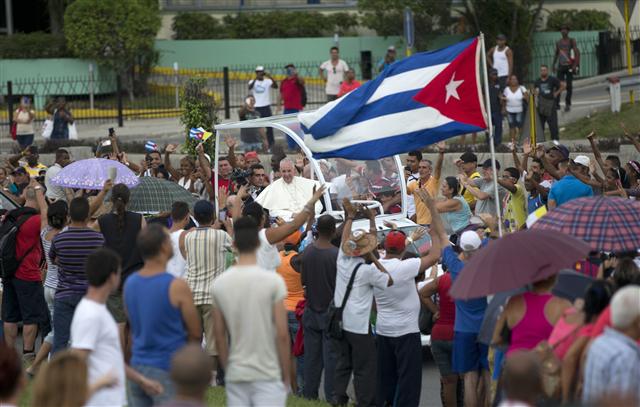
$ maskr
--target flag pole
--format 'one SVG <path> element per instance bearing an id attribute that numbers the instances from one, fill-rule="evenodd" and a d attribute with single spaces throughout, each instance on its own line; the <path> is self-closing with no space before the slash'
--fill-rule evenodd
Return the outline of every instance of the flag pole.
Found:
<path id="1" fill-rule="evenodd" d="M 480 37 L 482 51 L 481 59 L 484 76 L 484 85 L 485 101 L 487 116 L 487 121 L 489 137 L 489 142 L 492 166 L 494 186 L 494 195 L 499 236 L 502 237 L 502 218 L 500 208 L 501 203 L 500 201 L 498 189 L 498 176 L 496 166 L 496 162 L 494 140 L 494 133 L 492 121 L 491 106 L 489 90 L 488 73 L 486 57 L 486 53 L 484 33 L 480 32 Z"/>

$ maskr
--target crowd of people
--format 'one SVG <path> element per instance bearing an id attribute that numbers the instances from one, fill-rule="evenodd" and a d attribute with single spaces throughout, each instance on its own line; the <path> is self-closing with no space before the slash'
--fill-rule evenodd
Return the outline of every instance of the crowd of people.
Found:
<path id="1" fill-rule="evenodd" d="M 176 144 L 152 149 L 138 165 L 130 161 L 112 132 L 108 150 L 97 148 L 96 157 L 119 161 L 140 177 L 159 177 L 175 183 L 198 198 L 193 204 L 176 200 L 169 212 L 147 216 L 129 210 L 131 189 L 107 179 L 101 191 L 75 190 L 58 186 L 51 180 L 73 160 L 66 148 L 58 149 L 52 167 L 41 165 L 37 147 L 29 145 L 0 168 L 2 191 L 20 207 L 2 211 L 0 228 L 3 340 L 0 346 L 0 404 L 17 405 L 28 377 L 33 378 L 31 404 L 39 407 L 97 405 L 167 406 L 206 405 L 209 386 L 224 386 L 228 406 L 285 406 L 288 393 L 337 405 L 420 406 L 423 379 L 422 334 L 431 334 L 430 350 L 440 373 L 442 406 L 534 406 L 550 404 L 630 405 L 640 404 L 640 273 L 636 251 L 592 254 L 575 265 L 575 272 L 589 279 L 581 291 L 571 297 L 557 288 L 557 274 L 515 291 L 466 300 L 451 297 L 450 289 L 473 258 L 505 235 L 528 229 L 543 207 L 550 212 L 578 198 L 599 195 L 636 199 L 640 194 L 640 162 L 611 155 L 603 158 L 593 134 L 588 136 L 594 159 L 584 154 L 573 155 L 563 144 L 512 146 L 513 166 L 502 169 L 499 161 L 482 161 L 470 150 L 458 156 L 454 172 L 444 174 L 446 143 L 437 143 L 435 164 L 418 151 L 408 152 L 403 168 L 396 157 L 359 161 L 338 158 L 312 162 L 271 138 L 268 129 L 256 128 L 225 139 L 227 150 L 216 168 L 200 143 L 194 157 L 184 156 L 175 168 Z M 494 66 L 502 57 L 511 65 L 512 53 L 501 44 L 493 52 L 493 83 L 505 83 L 504 99 L 510 123 L 522 120 L 512 100 L 526 94 L 515 79 Z M 262 97 L 278 85 L 264 70 L 258 69 L 243 114 L 248 119 L 272 113 Z M 342 69 L 349 87 L 356 81 L 334 48 L 326 66 L 328 98 L 332 76 Z M 279 86 L 301 96 L 301 88 L 292 65 L 287 80 Z M 640 136 L 624 133 L 640 154 Z M 416 224 L 408 231 L 397 225 L 409 220 Z M 547 88 L 554 101 L 561 86 Z M 269 148 L 272 154 L 267 166 L 261 161 Z M 504 302 L 493 311 L 490 305 L 500 297 Z M 326 184 L 316 182 L 318 168 Z M 388 219 L 380 236 L 380 218 Z"/>

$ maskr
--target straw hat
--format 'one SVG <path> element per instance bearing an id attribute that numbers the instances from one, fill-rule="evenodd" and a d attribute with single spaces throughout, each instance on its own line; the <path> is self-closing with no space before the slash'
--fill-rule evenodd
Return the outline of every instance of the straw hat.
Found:
<path id="1" fill-rule="evenodd" d="M 348 240 L 342 245 L 342 249 L 347 256 L 361 256 L 373 251 L 378 246 L 377 237 L 375 234 L 368 233 L 363 230 L 357 230 L 352 232 L 352 233 Z"/>

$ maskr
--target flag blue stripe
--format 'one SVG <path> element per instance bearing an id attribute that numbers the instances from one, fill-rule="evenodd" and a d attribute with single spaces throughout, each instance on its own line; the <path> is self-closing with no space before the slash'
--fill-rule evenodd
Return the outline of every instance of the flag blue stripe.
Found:
<path id="1" fill-rule="evenodd" d="M 339 157 L 357 160 L 371 160 L 403 153 L 409 151 L 418 149 L 427 145 L 436 143 L 456 135 L 476 132 L 484 130 L 478 127 L 458 122 L 451 122 L 444 125 L 432 128 L 394 136 L 351 145 L 347 147 L 326 152 L 313 152 L 313 157 L 317 159 Z M 310 137 L 308 134 L 304 137 Z"/>
<path id="2" fill-rule="evenodd" d="M 367 119 L 358 117 L 362 114 L 369 113 L 373 110 L 367 110 L 366 103 L 386 78 L 399 74 L 426 67 L 451 62 L 476 39 L 472 38 L 449 47 L 434 51 L 419 53 L 395 63 L 387 68 L 374 80 L 368 82 L 342 98 L 337 105 L 309 128 L 302 126 L 304 133 L 312 135 L 316 140 L 333 135 L 341 128 L 351 123 L 360 122 Z M 386 105 L 389 109 L 393 109 L 393 103 L 388 99 L 395 95 L 391 95 L 376 101 Z M 381 109 L 374 109 L 381 115 L 390 114 Z"/>
<path id="3" fill-rule="evenodd" d="M 421 89 L 416 90 L 393 94 L 365 106 L 361 108 L 359 114 L 353 117 L 345 126 L 358 123 L 381 116 L 412 110 L 425 107 L 425 105 L 412 99 Z"/>

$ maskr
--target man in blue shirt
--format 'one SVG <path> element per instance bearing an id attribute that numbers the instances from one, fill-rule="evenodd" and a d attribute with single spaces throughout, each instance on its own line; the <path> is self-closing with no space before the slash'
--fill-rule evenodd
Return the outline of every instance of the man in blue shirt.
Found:
<path id="1" fill-rule="evenodd" d="M 589 157 L 583 155 L 579 155 L 570 163 L 569 172 L 561 179 L 553 184 L 549 193 L 548 200 L 548 206 L 550 210 L 571 200 L 582 197 L 593 196 L 593 192 L 592 188 L 575 177 L 572 173 L 578 173 L 589 177 L 589 167 L 590 161 Z"/>
<path id="2" fill-rule="evenodd" d="M 464 381 L 464 405 L 479 405 L 484 404 L 484 400 L 479 400 L 479 396 L 488 394 L 489 386 L 488 346 L 477 341 L 487 305 L 487 298 L 468 300 L 455 300 L 456 314 L 454 326 L 453 355 L 452 367 L 455 373 L 463 375 Z M 482 245 L 479 235 L 474 231 L 466 231 L 460 237 L 459 246 L 462 252 L 458 255 L 450 245 L 444 248 L 442 254 L 442 263 L 451 273 L 452 283 L 458 277 L 465 264 Z"/>

